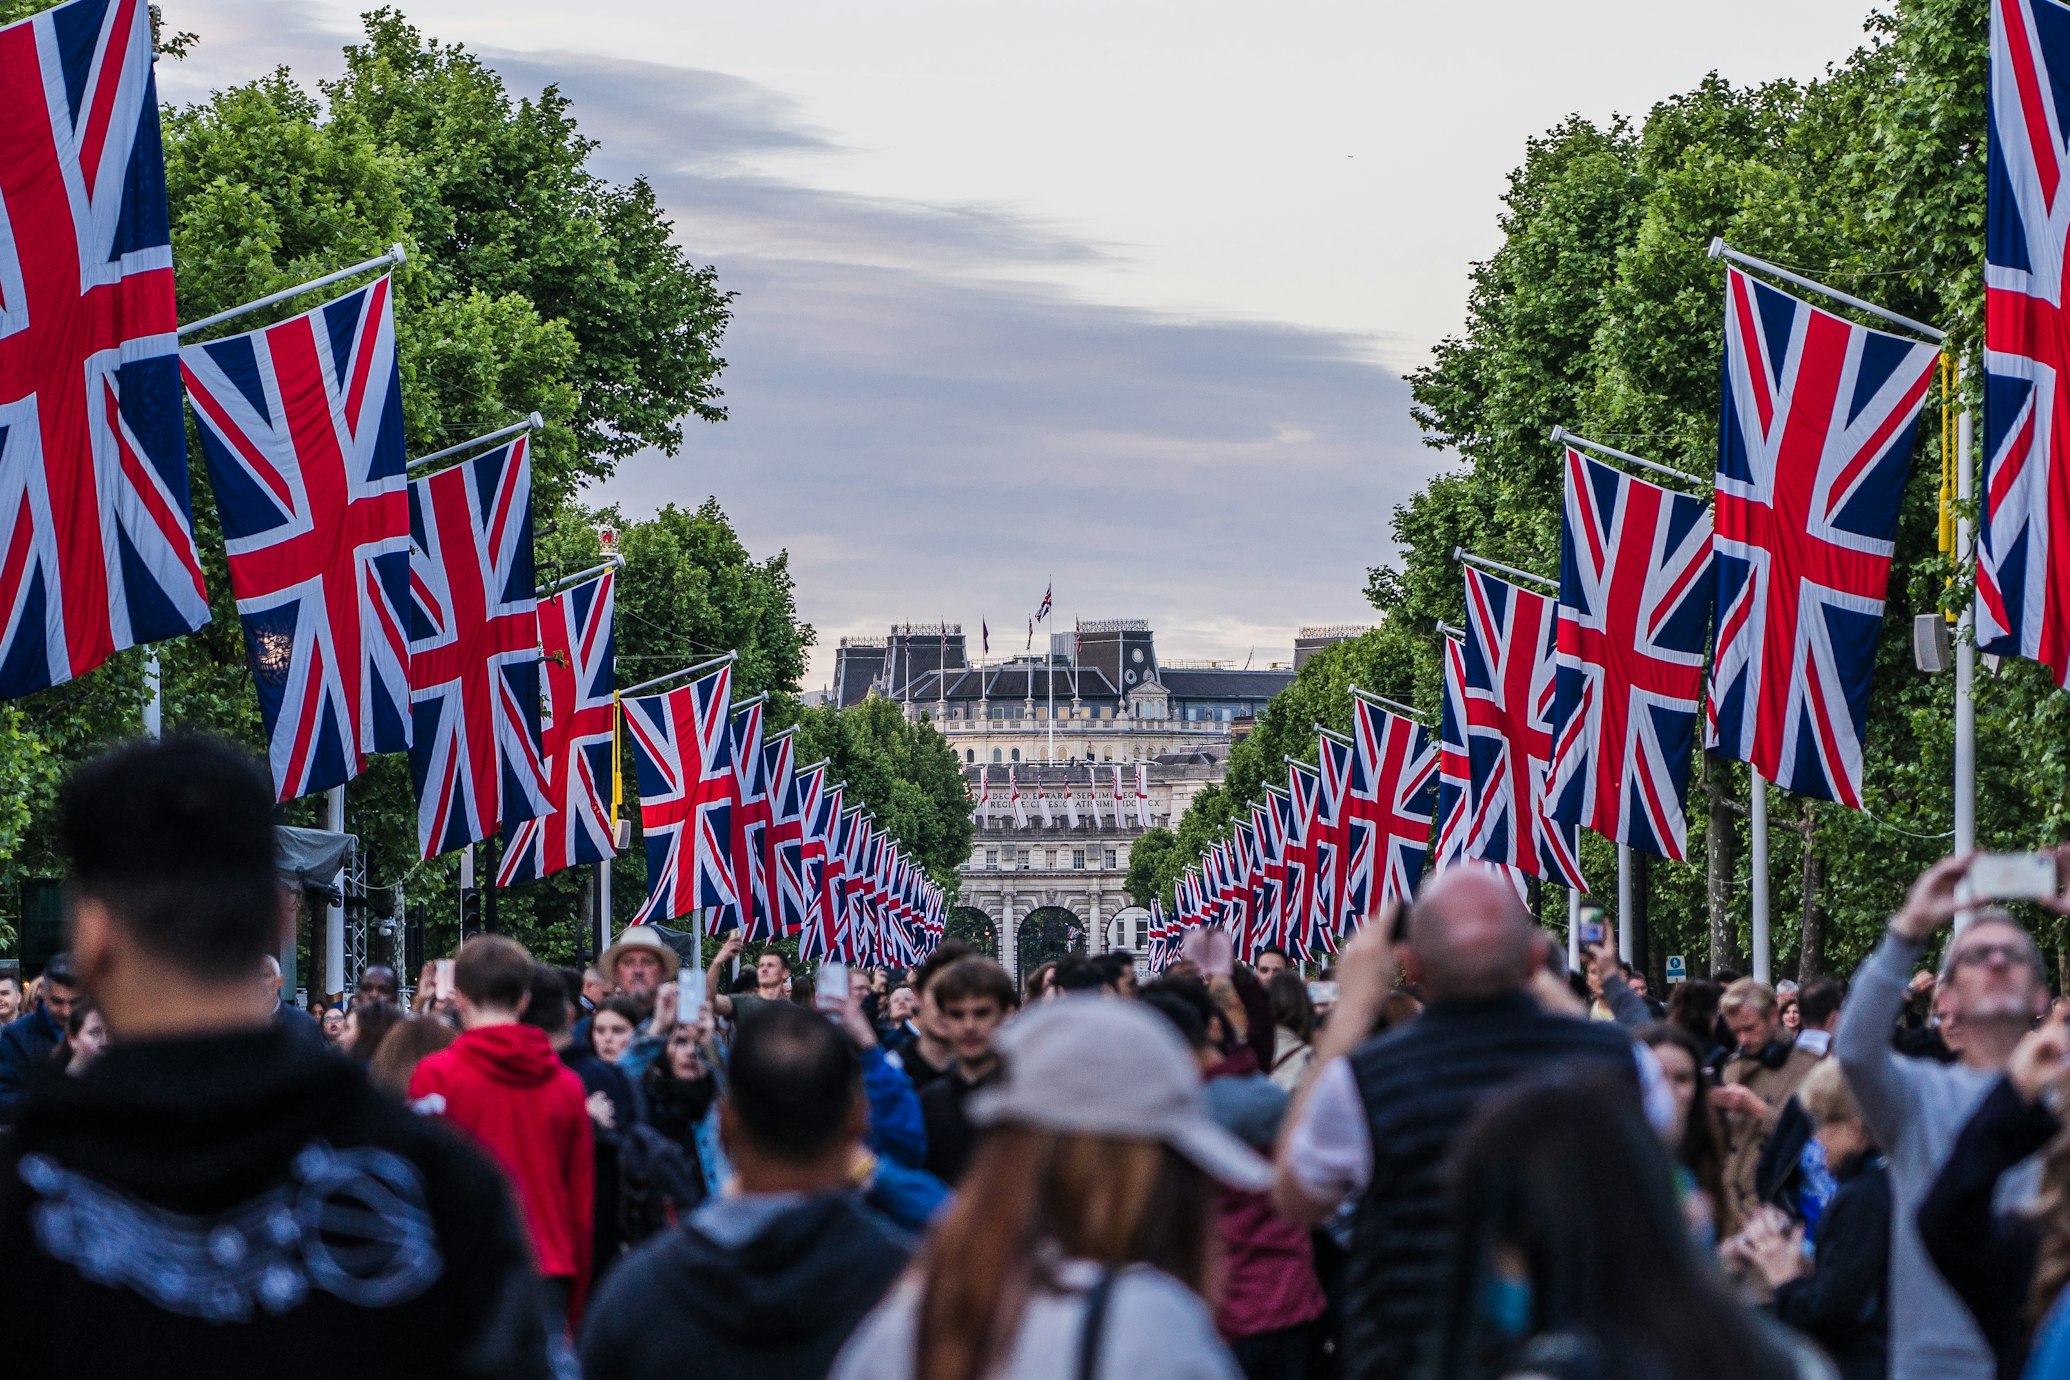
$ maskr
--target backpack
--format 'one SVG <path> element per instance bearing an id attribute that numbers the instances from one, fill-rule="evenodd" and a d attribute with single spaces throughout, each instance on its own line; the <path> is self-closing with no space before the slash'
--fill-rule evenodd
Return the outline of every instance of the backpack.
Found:
<path id="1" fill-rule="evenodd" d="M 707 1196 L 705 1181 L 696 1157 L 663 1133 L 646 1124 L 636 1124 L 620 1135 L 619 1162 L 620 1180 L 619 1211 L 623 1242 L 630 1247 L 670 1228 L 688 1216 Z"/>

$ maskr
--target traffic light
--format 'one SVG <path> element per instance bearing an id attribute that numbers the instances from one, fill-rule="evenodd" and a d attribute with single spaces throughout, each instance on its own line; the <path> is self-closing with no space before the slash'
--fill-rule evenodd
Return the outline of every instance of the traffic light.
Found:
<path id="1" fill-rule="evenodd" d="M 460 933 L 463 938 L 469 934 L 479 931 L 481 923 L 481 893 L 476 887 L 462 887 L 459 893 L 459 923 Z"/>

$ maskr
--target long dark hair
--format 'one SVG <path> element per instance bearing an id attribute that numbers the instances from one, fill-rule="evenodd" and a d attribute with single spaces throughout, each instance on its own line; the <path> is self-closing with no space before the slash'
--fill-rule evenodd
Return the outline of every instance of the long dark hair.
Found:
<path id="1" fill-rule="evenodd" d="M 1724 1152 L 1710 1100 L 1713 1082 L 1704 1064 L 1708 1049 L 1683 1026 L 1665 1021 L 1648 1025 L 1636 1032 L 1639 1039 L 1650 1047 L 1672 1045 L 1689 1055 L 1695 1070 L 1696 1090 L 1675 1157 L 1692 1175 L 1710 1200 L 1713 1216 L 1724 1204 Z"/>
<path id="2" fill-rule="evenodd" d="M 1626 1380 L 1791 1380 L 1795 1368 L 1787 1352 L 1753 1320 L 1697 1246 L 1679 1210 L 1668 1160 L 1630 1091 L 1599 1073 L 1528 1083 L 1492 1098 L 1459 1141 L 1450 1169 L 1454 1254 L 1446 1287 L 1435 1374 L 1442 1380 L 1476 1376 L 1502 1342 L 1489 1325 L 1484 1306 L 1498 1247 L 1521 1254 L 1531 1290 L 1530 1338 L 1554 1334 L 1596 1354 L 1598 1373 Z"/>
<path id="3" fill-rule="evenodd" d="M 1064 1256 L 1108 1265 L 1149 1264 L 1205 1296 L 1209 1291 L 1218 1201 L 1205 1174 L 1160 1143 L 1001 1125 L 990 1129 L 980 1142 L 971 1168 L 914 1267 L 921 1288 L 915 1380 L 981 1380 L 1012 1345 L 1030 1293 L 1045 1283 L 1045 1247 L 1055 1246 Z"/>
<path id="4" fill-rule="evenodd" d="M 1290 970 L 1275 974 L 1268 987 L 1275 1025 L 1289 1031 L 1304 1043 L 1313 1042 L 1315 1028 L 1315 1011 L 1308 997 L 1306 982 L 1296 973 Z"/>

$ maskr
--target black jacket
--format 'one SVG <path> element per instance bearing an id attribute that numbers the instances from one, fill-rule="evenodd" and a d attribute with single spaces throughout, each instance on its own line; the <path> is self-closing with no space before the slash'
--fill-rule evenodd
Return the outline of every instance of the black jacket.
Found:
<path id="1" fill-rule="evenodd" d="M 53 1071 L 35 1077 L 22 1100 L 15 1133 L 0 1156 L 0 1261 L 6 1262 L 0 1317 L 9 1380 L 85 1374 L 278 1378 L 285 1358 L 307 1354 L 379 1356 L 383 1376 L 510 1377 L 527 1380 L 548 1375 L 547 1341 L 527 1245 L 495 1168 L 456 1136 L 370 1087 L 360 1069 L 271 1027 L 249 1033 L 117 1045 L 76 1080 Z"/>
<path id="2" fill-rule="evenodd" d="M 2047 1144 L 2058 1130 L 2058 1119 L 2044 1107 L 2026 1105 L 2008 1078 L 2000 1078 L 1958 1136 L 1951 1153 L 1917 1212 L 1917 1224 L 1922 1242 L 1941 1275 L 1969 1309 L 1994 1351 L 2000 1380 L 2018 1380 L 2025 1368 L 2030 1338 L 2025 1309 L 2036 1263 L 2039 1235 L 2035 1219 L 2023 1212 L 1994 1212 L 1994 1194 L 2001 1176 Z"/>
<path id="3" fill-rule="evenodd" d="M 33 1010 L 0 1028 L 0 1125 L 12 1119 L 21 1093 L 34 1076 L 50 1063 L 52 1055 L 63 1036 L 62 1027 L 39 1002 Z"/>
<path id="4" fill-rule="evenodd" d="M 998 1069 L 973 1083 L 965 1080 L 952 1064 L 949 1071 L 920 1091 L 919 1100 L 925 1129 L 926 1151 L 922 1167 L 953 1188 L 967 1171 L 981 1134 L 969 1117 L 965 1106 L 973 1093 L 999 1080 L 1002 1074 Z"/>
<path id="5" fill-rule="evenodd" d="M 1772 1306 L 1777 1318 L 1811 1337 L 1830 1356 L 1842 1380 L 1882 1380 L 1888 1373 L 1889 1320 L 1887 1310 L 1892 1202 L 1887 1163 L 1880 1155 L 1857 1157 L 1834 1170 L 1838 1188 L 1817 1222 L 1814 1269 L 1810 1275 L 1786 1282 L 1778 1289 Z"/>
<path id="6" fill-rule="evenodd" d="M 810 1197 L 772 1219 L 742 1244 L 725 1245 L 699 1229 L 699 1218 L 653 1240 L 630 1255 L 604 1284 L 587 1311 L 579 1352 L 585 1375 L 615 1380 L 676 1380 L 686 1374 L 753 1377 L 757 1380 L 823 1380 L 848 1337 L 895 1281 L 909 1257 L 909 1242 L 848 1193 Z"/>

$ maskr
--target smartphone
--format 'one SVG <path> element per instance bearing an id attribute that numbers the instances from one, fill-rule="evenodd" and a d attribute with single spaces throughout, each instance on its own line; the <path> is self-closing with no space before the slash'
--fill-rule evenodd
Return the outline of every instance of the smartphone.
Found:
<path id="1" fill-rule="evenodd" d="M 1205 980 L 1231 976 L 1235 962 L 1233 945 L 1226 931 L 1219 926 L 1204 926 L 1188 930 L 1182 940 L 1182 957 L 1193 962 Z"/>
<path id="2" fill-rule="evenodd" d="M 1585 921 L 1580 924 L 1579 934 L 1580 944 L 1586 947 L 1598 947 L 1606 941 L 1606 925 L 1600 921 Z"/>
<path id="3" fill-rule="evenodd" d="M 1339 1000 L 1339 983 L 1334 980 L 1318 980 L 1307 983 L 1307 993 L 1312 1005 L 1319 1007 L 1332 1006 Z"/>
<path id="4" fill-rule="evenodd" d="M 848 964 L 838 961 L 823 961 L 818 966 L 814 991 L 815 1009 L 828 1012 L 840 1012 L 845 1008 L 850 992 L 850 982 Z"/>
<path id="5" fill-rule="evenodd" d="M 2028 852 L 2024 853 L 1983 853 L 1973 860 L 1967 874 L 1972 894 L 1983 899 L 2036 899 L 2054 896 L 2059 889 L 2057 861 L 2052 854 Z"/>
<path id="6" fill-rule="evenodd" d="M 686 966 L 679 974 L 677 981 L 677 999 L 676 1022 L 682 1025 L 695 1025 L 702 1015 L 707 995 L 705 972 Z"/>
<path id="7" fill-rule="evenodd" d="M 434 962 L 433 997 L 435 1002 L 443 1002 L 451 999 L 454 991 L 453 985 L 454 959 L 439 959 Z"/>

